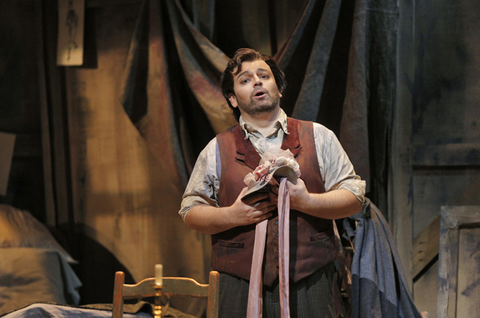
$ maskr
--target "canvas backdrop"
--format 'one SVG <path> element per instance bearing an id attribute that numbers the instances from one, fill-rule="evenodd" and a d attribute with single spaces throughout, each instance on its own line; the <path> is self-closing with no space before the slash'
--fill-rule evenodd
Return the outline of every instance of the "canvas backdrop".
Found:
<path id="1" fill-rule="evenodd" d="M 369 196 L 382 211 L 386 206 L 388 149 L 395 92 L 395 73 L 398 3 L 392 0 L 359 0 L 355 1 L 307 0 L 254 1 L 250 0 L 214 1 L 147 0 L 126 2 L 120 5 L 92 5 L 85 10 L 85 66 L 65 68 L 65 91 L 68 119 L 72 180 L 73 222 L 90 238 L 98 242 L 115 256 L 130 272 L 135 280 L 154 275 L 154 263 L 163 263 L 165 276 L 189 276 L 205 282 L 210 268 L 210 238 L 188 228 L 177 214 L 183 191 L 198 154 L 213 137 L 236 123 L 221 93 L 220 76 L 229 58 L 239 47 L 251 47 L 274 57 L 286 74 L 289 83 L 280 104 L 289 116 L 315 121 L 325 125 L 336 133 L 359 173 L 367 182 Z M 202 309 L 196 303 L 186 309 L 192 313 Z"/>

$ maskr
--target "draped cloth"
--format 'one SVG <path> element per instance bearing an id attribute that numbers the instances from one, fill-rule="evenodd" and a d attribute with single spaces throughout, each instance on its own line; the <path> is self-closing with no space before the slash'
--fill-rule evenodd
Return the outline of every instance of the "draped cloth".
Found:
<path id="1" fill-rule="evenodd" d="M 391 317 L 406 318 L 420 318 L 421 316 L 415 305 L 411 296 L 397 249 L 388 225 L 379 209 L 367 198 L 363 210 L 350 218 L 356 221 L 356 230 L 352 229 L 348 222 L 344 222 L 348 235 L 355 238 L 354 248 L 355 252 L 351 267 L 352 281 L 352 318 L 370 317 L 375 318 Z"/>
<path id="2" fill-rule="evenodd" d="M 278 195 L 279 256 L 279 286 L 281 314 L 282 318 L 290 318 L 289 295 L 289 263 L 290 248 L 289 244 L 290 216 L 290 195 L 287 186 L 287 178 L 282 178 L 280 183 Z M 263 286 L 261 273 L 266 241 L 268 219 L 257 224 L 255 230 L 255 238 L 252 262 L 247 309 L 247 318 L 257 318 L 262 317 L 262 286 Z"/>
<path id="3" fill-rule="evenodd" d="M 281 318 L 290 318 L 289 295 L 289 268 L 290 244 L 289 246 L 290 238 L 289 232 L 290 230 L 290 195 L 286 186 L 287 182 L 287 178 L 282 178 L 279 189 L 278 211 L 279 211 L 279 265 L 279 287 L 281 311 Z"/>

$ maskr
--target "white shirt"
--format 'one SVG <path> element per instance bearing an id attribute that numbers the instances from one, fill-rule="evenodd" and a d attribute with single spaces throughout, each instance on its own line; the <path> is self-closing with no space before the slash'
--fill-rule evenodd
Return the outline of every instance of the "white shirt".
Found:
<path id="1" fill-rule="evenodd" d="M 353 166 L 334 133 L 322 125 L 314 122 L 313 127 L 316 152 L 321 175 L 326 191 L 337 189 L 345 189 L 351 191 L 363 204 L 365 192 L 365 183 L 355 172 Z M 216 138 L 213 138 L 199 155 L 184 193 L 179 213 L 184 221 L 187 214 L 194 205 L 205 204 L 218 207 L 218 196 L 220 173 L 217 168 L 221 167 L 220 161 L 217 167 L 217 160 L 221 161 Z M 246 122 L 240 117 L 239 124 L 245 133 L 246 138 L 250 140 L 261 157 L 266 150 L 272 147 L 281 148 L 284 134 L 288 134 L 287 117 L 284 111 L 280 109 L 280 114 L 272 132 L 266 137 Z"/>

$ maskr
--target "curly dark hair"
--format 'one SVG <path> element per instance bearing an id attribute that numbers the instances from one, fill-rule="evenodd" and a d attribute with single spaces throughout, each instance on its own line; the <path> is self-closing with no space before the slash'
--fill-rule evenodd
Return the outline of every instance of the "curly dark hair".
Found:
<path id="1" fill-rule="evenodd" d="M 282 94 L 287 84 L 284 73 L 272 58 L 257 51 L 249 48 L 242 48 L 237 50 L 232 59 L 228 63 L 221 77 L 222 92 L 229 106 L 233 111 L 234 116 L 238 122 L 240 115 L 240 110 L 232 106 L 229 100 L 230 95 L 235 95 L 234 88 L 234 75 L 241 73 L 242 63 L 245 62 L 249 62 L 257 60 L 263 60 L 270 68 L 273 74 L 277 86 L 280 93 Z M 234 73 L 235 68 L 236 72 Z"/>

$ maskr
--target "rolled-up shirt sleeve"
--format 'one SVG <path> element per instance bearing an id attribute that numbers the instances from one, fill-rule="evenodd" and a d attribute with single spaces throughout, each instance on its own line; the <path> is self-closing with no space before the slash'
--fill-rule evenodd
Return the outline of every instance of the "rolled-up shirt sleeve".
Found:
<path id="1" fill-rule="evenodd" d="M 361 180 L 360 176 L 355 173 L 354 167 L 334 133 L 321 124 L 314 123 L 314 134 L 317 157 L 322 179 L 324 183 L 326 191 L 337 189 L 345 189 L 353 193 L 360 202 L 364 203 L 365 187 L 365 181 Z M 220 172 L 217 169 L 217 160 L 220 160 L 216 138 L 214 138 L 209 143 L 202 151 L 198 157 L 186 188 L 182 198 L 181 207 L 178 212 L 184 221 L 191 208 L 199 204 L 214 206 L 218 206 L 219 176 Z"/>
<path id="2" fill-rule="evenodd" d="M 345 189 L 353 193 L 360 202 L 364 202 L 366 184 L 364 180 L 361 180 L 360 176 L 356 174 L 353 166 L 348 156 L 344 150 L 335 134 L 330 130 L 323 126 L 317 123 L 314 123 L 314 134 L 316 150 L 321 173 L 324 183 L 326 191 L 337 189 Z"/>
<path id="3" fill-rule="evenodd" d="M 184 221 L 191 208 L 200 204 L 204 204 L 214 206 L 218 206 L 218 198 L 219 180 L 216 169 L 217 169 L 216 159 L 217 153 L 217 146 L 216 137 L 209 142 L 209 143 L 202 151 L 198 157 L 186 188 L 182 197 L 181 208 L 178 212 Z"/>

